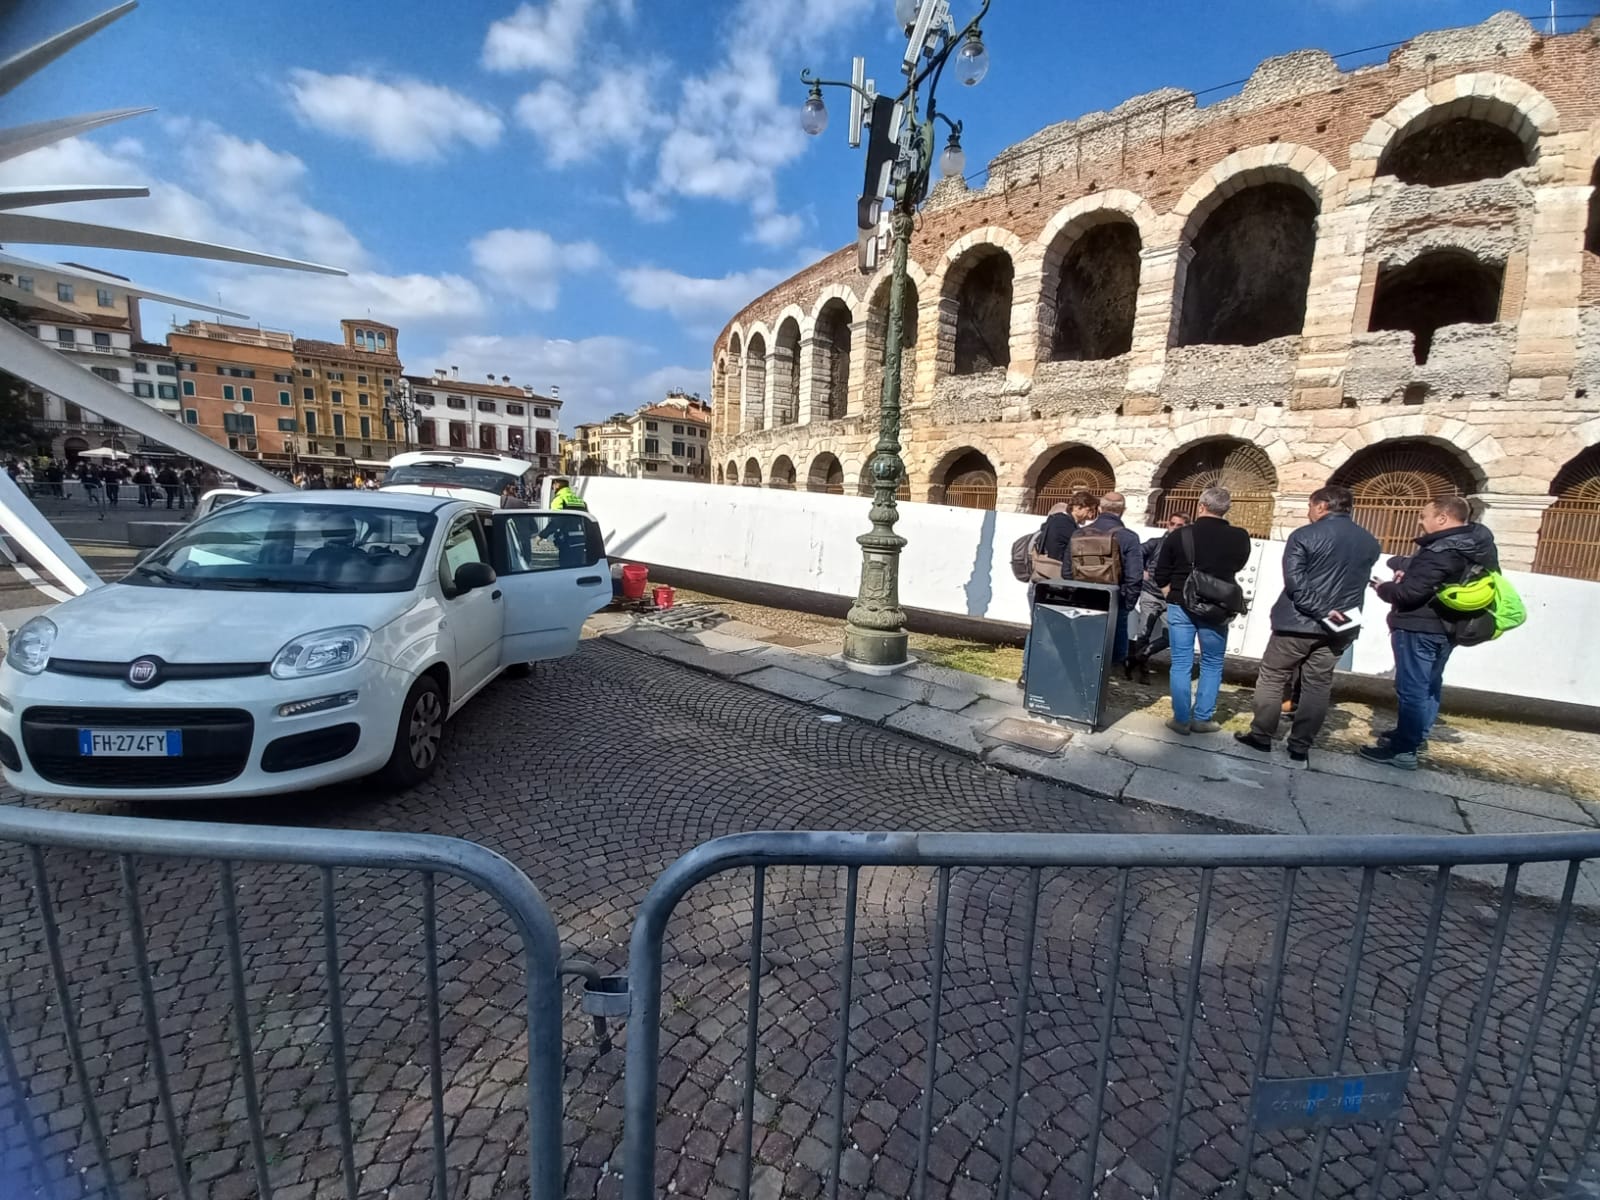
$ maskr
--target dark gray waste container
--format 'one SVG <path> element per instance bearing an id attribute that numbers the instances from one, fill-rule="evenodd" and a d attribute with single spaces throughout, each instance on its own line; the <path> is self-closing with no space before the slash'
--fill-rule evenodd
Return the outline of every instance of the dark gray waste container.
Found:
<path id="1" fill-rule="evenodd" d="M 1024 663 L 1025 707 L 1031 712 L 1096 728 L 1102 715 L 1105 685 L 1112 659 L 1119 588 L 1111 585 L 1066 581 L 1037 584 L 1030 637 Z"/>

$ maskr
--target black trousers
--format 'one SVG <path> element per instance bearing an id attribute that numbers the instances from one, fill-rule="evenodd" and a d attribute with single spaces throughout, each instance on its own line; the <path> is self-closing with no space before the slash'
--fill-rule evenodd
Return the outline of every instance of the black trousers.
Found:
<path id="1" fill-rule="evenodd" d="M 1291 750 L 1304 751 L 1310 748 L 1327 717 L 1335 667 L 1353 639 L 1345 634 L 1302 634 L 1273 632 L 1263 655 L 1254 693 L 1252 733 L 1257 739 L 1271 740 L 1279 727 L 1285 697 L 1295 697 L 1295 680 L 1298 675 L 1299 690 L 1288 743 Z"/>

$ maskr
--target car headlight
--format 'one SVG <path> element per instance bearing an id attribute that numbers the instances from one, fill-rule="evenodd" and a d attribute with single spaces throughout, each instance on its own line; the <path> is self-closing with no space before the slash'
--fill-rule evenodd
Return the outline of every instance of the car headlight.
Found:
<path id="1" fill-rule="evenodd" d="M 5 658 L 13 668 L 30 675 L 40 674 L 48 664 L 50 652 L 57 635 L 57 626 L 49 619 L 41 616 L 29 620 L 11 637 Z"/>
<path id="2" fill-rule="evenodd" d="M 346 626 L 322 630 L 302 635 L 290 641 L 275 655 L 270 672 L 275 678 L 289 679 L 322 674 L 347 668 L 361 661 L 370 646 L 371 636 L 367 628 L 359 626 Z"/>

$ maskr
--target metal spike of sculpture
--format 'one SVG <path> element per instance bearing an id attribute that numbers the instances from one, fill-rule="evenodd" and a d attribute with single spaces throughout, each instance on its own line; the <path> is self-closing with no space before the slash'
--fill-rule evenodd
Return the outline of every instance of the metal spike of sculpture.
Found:
<path id="1" fill-rule="evenodd" d="M 148 196 L 148 189 L 140 186 L 63 185 L 34 181 L 0 189 L 0 262 L 37 267 L 55 273 L 113 285 L 129 295 L 239 318 L 245 314 L 224 312 L 214 305 L 164 294 L 85 268 L 36 264 L 11 252 L 16 244 L 66 245 L 149 252 L 336 275 L 346 274 L 338 268 L 189 239 L 13 211 L 53 204 Z M 258 464 L 232 452 L 56 353 L 16 326 L 0 320 L 0 366 L 29 383 L 93 413 L 265 490 L 283 490 L 288 485 Z M 4 474 L 0 471 L 0 525 L 67 590 L 77 595 L 100 582 L 97 577 Z M 130 0 L 0 61 L 0 96 L 12 90 L 74 47 L 137 7 L 137 0 Z M 0 162 L 152 109 L 135 107 L 61 118 L 0 129 Z"/>

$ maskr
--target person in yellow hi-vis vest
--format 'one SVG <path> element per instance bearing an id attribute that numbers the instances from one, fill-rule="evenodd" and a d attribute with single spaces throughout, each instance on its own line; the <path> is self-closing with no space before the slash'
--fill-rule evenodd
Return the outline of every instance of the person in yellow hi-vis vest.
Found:
<path id="1" fill-rule="evenodd" d="M 550 507 L 552 511 L 572 510 L 577 511 L 587 511 L 588 507 L 584 499 L 573 490 L 569 480 L 562 478 L 554 481 L 554 492 Z"/>

